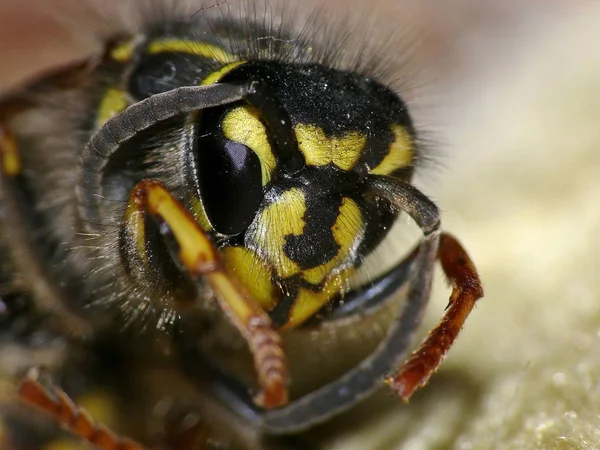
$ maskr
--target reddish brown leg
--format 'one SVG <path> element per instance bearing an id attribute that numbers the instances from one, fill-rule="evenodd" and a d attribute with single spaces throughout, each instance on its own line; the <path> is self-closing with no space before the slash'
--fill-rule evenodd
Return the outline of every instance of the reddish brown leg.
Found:
<path id="1" fill-rule="evenodd" d="M 249 294 L 246 289 L 237 279 L 226 272 L 217 249 L 185 208 L 177 202 L 160 182 L 147 180 L 139 183 L 132 191 L 126 215 L 126 223 L 141 228 L 133 214 L 149 212 L 161 226 L 162 232 L 170 234 L 178 245 L 179 259 L 192 278 L 202 280 L 208 284 L 216 295 L 220 306 L 248 343 L 252 354 L 262 390 L 254 399 L 257 404 L 266 408 L 272 408 L 284 405 L 288 402 L 288 377 L 287 364 L 280 336 L 274 329 L 269 316 Z"/>
<path id="2" fill-rule="evenodd" d="M 18 391 L 20 397 L 25 401 L 57 419 L 61 425 L 75 435 L 84 439 L 102 450 L 147 450 L 143 446 L 126 438 L 122 438 L 117 436 L 103 425 L 95 423 L 86 411 L 75 404 L 63 390 L 54 387 L 44 388 L 37 380 L 37 371 L 34 370 L 21 384 Z"/>
<path id="3" fill-rule="evenodd" d="M 438 257 L 453 290 L 444 316 L 438 325 L 429 334 L 418 350 L 413 353 L 396 374 L 386 377 L 385 382 L 407 402 L 410 397 L 417 389 L 424 386 L 437 369 L 446 354 L 455 341 L 476 301 L 483 296 L 483 290 L 479 277 L 473 264 L 467 253 L 456 239 L 449 234 L 441 233 L 439 242 Z"/>

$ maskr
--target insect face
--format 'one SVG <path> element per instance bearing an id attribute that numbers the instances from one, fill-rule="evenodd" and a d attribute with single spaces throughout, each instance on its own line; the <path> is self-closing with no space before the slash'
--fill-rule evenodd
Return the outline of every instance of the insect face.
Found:
<path id="1" fill-rule="evenodd" d="M 197 213 L 203 216 L 204 231 L 214 234 L 227 268 L 242 276 L 252 295 L 270 315 L 277 326 L 289 328 L 297 326 L 312 316 L 346 285 L 348 276 L 383 237 L 397 214 L 377 200 L 366 182 L 371 175 L 391 176 L 410 181 L 414 148 L 410 121 L 403 101 L 380 85 L 351 73 L 333 70 L 319 65 L 296 65 L 267 61 L 241 64 L 220 79 L 219 83 L 241 83 L 247 80 L 261 80 L 262 92 L 249 102 L 238 102 L 204 111 L 196 120 L 197 134 L 193 144 L 198 190 Z M 249 282 L 252 274 L 263 279 L 254 284 Z"/>

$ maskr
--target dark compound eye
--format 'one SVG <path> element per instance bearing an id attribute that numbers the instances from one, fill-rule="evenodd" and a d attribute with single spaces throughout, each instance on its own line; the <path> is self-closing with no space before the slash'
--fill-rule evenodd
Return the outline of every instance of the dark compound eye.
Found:
<path id="1" fill-rule="evenodd" d="M 220 121 L 225 112 L 223 107 L 208 111 L 201 115 L 196 148 L 198 164 L 198 172 L 200 191 L 205 211 L 211 224 L 217 232 L 227 235 L 233 235 L 245 232 L 255 216 L 263 196 L 260 161 L 256 153 L 243 144 L 225 138 L 221 131 Z"/>

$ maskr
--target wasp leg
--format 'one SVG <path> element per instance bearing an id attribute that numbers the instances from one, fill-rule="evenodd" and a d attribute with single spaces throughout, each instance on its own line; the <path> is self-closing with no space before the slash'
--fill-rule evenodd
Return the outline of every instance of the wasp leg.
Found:
<path id="1" fill-rule="evenodd" d="M 103 425 L 95 423 L 86 411 L 75 404 L 64 391 L 56 387 L 44 388 L 37 380 L 37 371 L 33 370 L 21 383 L 18 390 L 20 398 L 57 419 L 59 423 L 74 435 L 82 438 L 102 450 L 147 450 L 143 446 L 131 440 L 117 436 Z"/>
<path id="2" fill-rule="evenodd" d="M 156 181 L 147 180 L 139 183 L 132 191 L 129 204 L 142 213 L 149 212 L 156 221 L 171 251 L 178 250 L 177 258 L 195 281 L 207 283 L 216 295 L 220 306 L 248 343 L 253 356 L 262 391 L 254 399 L 255 403 L 269 409 L 288 403 L 288 378 L 287 365 L 280 336 L 274 329 L 268 315 L 250 296 L 241 283 L 226 273 L 218 251 L 190 214 L 171 196 L 162 184 Z"/>
<path id="3" fill-rule="evenodd" d="M 483 289 L 474 265 L 466 252 L 457 240 L 452 236 L 443 232 L 440 237 L 438 256 L 444 271 L 453 288 L 445 315 L 437 326 L 430 332 L 428 337 L 404 364 L 397 374 L 385 378 L 386 383 L 407 402 L 415 390 L 425 385 L 436 370 L 444 357 L 456 339 L 477 300 L 483 297 Z"/>
<path id="4" fill-rule="evenodd" d="M 414 219 L 423 231 L 426 241 L 436 242 L 437 249 L 437 258 L 441 261 L 442 267 L 453 288 L 446 314 L 436 328 L 430 332 L 429 336 L 400 369 L 397 374 L 386 377 L 385 382 L 406 401 L 420 387 L 424 386 L 435 371 L 456 339 L 475 302 L 484 295 L 479 278 L 472 262 L 458 241 L 449 235 L 441 232 L 440 213 L 436 205 L 417 189 L 411 185 L 388 177 L 379 177 L 370 181 L 370 185 L 376 192 L 389 201 L 391 205 L 399 211 L 405 211 Z"/>
<path id="5" fill-rule="evenodd" d="M 23 175 L 20 157 L 16 141 L 9 129 L 0 123 L 0 191 L 2 199 L 2 204 L 5 209 L 3 217 L 4 225 L 3 230 L 4 236 L 7 240 L 20 242 L 19 251 L 12 254 L 15 265 L 22 269 L 22 275 L 32 281 L 28 284 L 32 287 L 35 298 L 40 304 L 41 308 L 54 312 L 55 320 L 71 333 L 79 335 L 89 335 L 91 331 L 88 323 L 82 319 L 65 306 L 64 293 L 55 285 L 48 281 L 56 278 L 50 274 L 44 264 L 49 258 L 46 248 L 38 243 L 35 238 L 45 220 L 30 206 L 35 204 L 31 199 L 32 195 L 26 179 Z"/>

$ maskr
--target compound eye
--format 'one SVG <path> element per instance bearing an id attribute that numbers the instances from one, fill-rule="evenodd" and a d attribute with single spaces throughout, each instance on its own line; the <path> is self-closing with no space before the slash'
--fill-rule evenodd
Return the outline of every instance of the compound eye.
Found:
<path id="1" fill-rule="evenodd" d="M 216 111 L 206 111 L 201 117 L 196 149 L 197 155 L 200 193 L 205 211 L 209 221 L 216 231 L 225 235 L 235 235 L 245 232 L 255 216 L 263 196 L 260 160 L 256 153 L 244 144 L 224 138 L 220 124 L 224 111 L 219 107 Z"/>

